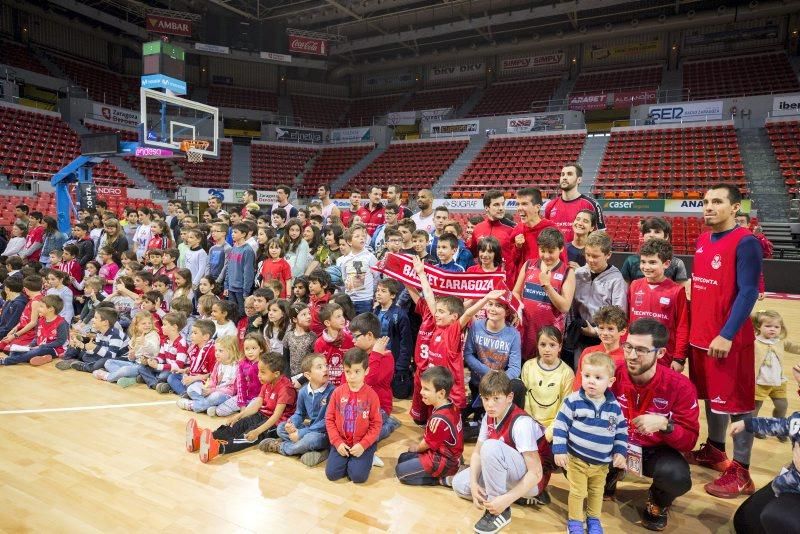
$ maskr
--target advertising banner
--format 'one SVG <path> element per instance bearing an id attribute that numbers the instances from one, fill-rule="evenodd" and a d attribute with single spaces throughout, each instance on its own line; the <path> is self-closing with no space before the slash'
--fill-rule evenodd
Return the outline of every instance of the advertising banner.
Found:
<path id="1" fill-rule="evenodd" d="M 299 53 L 322 56 L 326 56 L 328 53 L 327 41 L 324 39 L 307 37 L 295 35 L 288 35 L 288 48 L 289 52 Z"/>
<path id="2" fill-rule="evenodd" d="M 727 44 L 731 45 L 742 44 L 753 45 L 752 41 L 776 41 L 780 36 L 780 29 L 776 21 L 768 20 L 757 27 L 742 27 L 751 26 L 753 21 L 748 21 L 741 23 L 734 23 L 733 28 L 720 25 L 685 31 L 684 46 L 688 48 L 701 48 L 711 45 Z"/>
<path id="3" fill-rule="evenodd" d="M 149 89 L 166 89 L 171 91 L 178 95 L 185 95 L 187 92 L 187 86 L 186 82 L 172 77 L 160 74 L 142 75 L 141 78 L 141 87 Z"/>
<path id="4" fill-rule="evenodd" d="M 657 99 L 657 89 L 646 89 L 648 90 L 625 91 L 620 91 L 613 93 L 614 102 L 613 107 L 615 109 L 627 109 L 637 105 L 655 103 Z"/>
<path id="5" fill-rule="evenodd" d="M 470 79 L 482 77 L 485 71 L 486 65 L 485 61 L 472 61 L 467 63 L 440 65 L 432 65 L 428 67 L 428 73 L 427 80 L 430 82 L 435 82 L 460 79 Z"/>
<path id="6" fill-rule="evenodd" d="M 445 108 L 431 109 L 423 110 L 419 112 L 421 120 L 430 121 L 438 121 L 442 120 L 452 112 L 452 108 L 448 107 L 449 108 Z"/>
<path id="7" fill-rule="evenodd" d="M 198 50 L 222 54 L 230 54 L 230 48 L 226 46 L 213 45 L 209 44 L 199 43 L 195 43 L 194 48 Z"/>
<path id="8" fill-rule="evenodd" d="M 507 119 L 507 133 L 522 133 L 534 131 L 535 121 L 535 117 L 516 117 Z"/>
<path id="9" fill-rule="evenodd" d="M 664 212 L 665 201 L 662 199 L 604 199 L 599 201 L 603 211 L 623 211 L 646 212 Z"/>
<path id="10" fill-rule="evenodd" d="M 414 76 L 410 70 L 401 70 L 399 71 L 392 71 L 373 74 L 374 73 L 366 74 L 362 77 L 362 90 L 367 93 L 372 93 L 402 89 L 414 83 Z"/>
<path id="11" fill-rule="evenodd" d="M 659 36 L 632 42 L 612 44 L 610 43 L 598 44 L 594 44 L 585 49 L 586 58 L 591 61 L 598 62 L 611 62 L 636 57 L 636 58 L 651 56 L 658 53 L 661 48 L 661 41 Z"/>
<path id="12" fill-rule="evenodd" d="M 192 22 L 189 20 L 148 14 L 146 17 L 146 28 L 148 32 L 163 34 L 167 34 L 187 37 L 191 37 L 192 33 Z"/>
<path id="13" fill-rule="evenodd" d="M 690 213 L 701 214 L 703 210 L 703 199 L 667 199 L 665 202 L 664 211 L 672 213 Z M 741 205 L 740 211 L 746 213 L 750 213 L 751 209 L 751 199 L 743 199 Z"/>
<path id="14" fill-rule="evenodd" d="M 127 197 L 127 188 L 123 187 L 109 186 L 96 186 L 95 191 L 97 196 L 106 196 Z"/>
<path id="15" fill-rule="evenodd" d="M 565 53 L 561 50 L 548 54 L 533 55 L 503 59 L 500 64 L 500 70 L 502 74 L 521 72 L 527 72 L 540 69 L 551 68 L 565 64 Z"/>
<path id="16" fill-rule="evenodd" d="M 287 63 L 290 63 L 292 59 L 292 55 L 274 53 L 272 52 L 266 52 L 262 51 L 259 56 L 263 59 Z"/>
<path id="17" fill-rule="evenodd" d="M 790 96 L 773 97 L 773 109 L 772 116 L 778 116 L 796 115 L 800 114 L 800 95 L 788 95 Z"/>
<path id="18" fill-rule="evenodd" d="M 290 128 L 276 127 L 276 139 L 279 141 L 308 143 L 323 143 L 323 130 L 315 130 L 295 128 Z"/>
<path id="19" fill-rule="evenodd" d="M 570 95 L 569 98 L 569 104 L 568 109 L 576 111 L 596 110 L 605 109 L 607 103 L 608 95 L 604 93 L 592 93 L 594 94 Z"/>
<path id="20" fill-rule="evenodd" d="M 97 195 L 95 183 L 78 183 L 78 205 L 85 210 L 92 210 L 97 208 Z"/>
<path id="21" fill-rule="evenodd" d="M 101 118 L 106 121 L 130 127 L 137 127 L 141 122 L 139 112 L 133 110 L 111 106 L 105 104 L 93 103 L 93 114 L 97 119 Z"/>
<path id="22" fill-rule="evenodd" d="M 342 143 L 366 141 L 370 139 L 370 127 L 361 127 L 359 128 L 347 128 L 330 130 L 330 143 Z"/>
<path id="23" fill-rule="evenodd" d="M 723 101 L 698 102 L 693 102 L 657 105 L 649 107 L 648 112 L 649 117 L 655 124 L 667 123 L 700 121 L 713 120 L 722 120 Z"/>
<path id="24" fill-rule="evenodd" d="M 387 126 L 408 125 L 414 125 L 416 122 L 416 117 L 417 115 L 415 111 L 406 111 L 402 112 L 392 112 L 387 115 Z"/>
<path id="25" fill-rule="evenodd" d="M 466 120 L 458 122 L 434 123 L 432 124 L 430 133 L 431 137 L 450 137 L 468 135 L 475 135 L 479 133 L 479 120 Z"/>

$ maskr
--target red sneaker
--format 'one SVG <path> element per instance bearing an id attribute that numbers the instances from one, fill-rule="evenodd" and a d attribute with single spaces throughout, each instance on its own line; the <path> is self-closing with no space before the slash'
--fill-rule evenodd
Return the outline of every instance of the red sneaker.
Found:
<path id="1" fill-rule="evenodd" d="M 199 454 L 201 462 L 207 463 L 215 458 L 219 455 L 219 449 L 220 445 L 219 441 L 214 438 L 210 429 L 204 429 L 200 435 Z"/>
<path id="2" fill-rule="evenodd" d="M 52 361 L 53 359 L 51 355 L 44 355 L 40 356 L 36 356 L 31 359 L 29 363 L 32 366 L 39 366 L 44 365 Z"/>
<path id="3" fill-rule="evenodd" d="M 186 450 L 189 452 L 196 452 L 200 446 L 200 437 L 202 430 L 199 428 L 195 419 L 191 418 L 187 423 L 185 429 L 185 440 Z"/>
<path id="4" fill-rule="evenodd" d="M 731 464 L 725 452 L 720 450 L 708 443 L 703 443 L 698 450 L 684 453 L 685 458 L 689 464 L 703 466 L 721 472 L 725 472 Z"/>
<path id="5" fill-rule="evenodd" d="M 755 486 L 748 469 L 744 468 L 741 464 L 734 460 L 728 469 L 718 478 L 714 481 L 706 484 L 704 487 L 708 494 L 721 498 L 735 498 L 744 495 L 752 495 L 755 491 Z"/>

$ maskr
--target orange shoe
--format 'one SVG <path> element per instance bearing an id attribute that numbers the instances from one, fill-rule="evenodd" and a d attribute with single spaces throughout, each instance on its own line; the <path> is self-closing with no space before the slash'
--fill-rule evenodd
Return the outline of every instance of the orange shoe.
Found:
<path id="1" fill-rule="evenodd" d="M 735 498 L 744 495 L 752 495 L 755 491 L 755 486 L 748 469 L 744 468 L 740 463 L 735 460 L 731 462 L 730 466 L 722 475 L 712 482 L 706 484 L 704 487 L 707 493 L 720 498 Z"/>
<path id="2" fill-rule="evenodd" d="M 196 452 L 200 446 L 200 438 L 202 430 L 199 428 L 195 419 L 191 418 L 186 424 L 185 433 L 185 444 L 187 452 Z"/>
<path id="3" fill-rule="evenodd" d="M 199 454 L 201 462 L 207 463 L 215 458 L 219 455 L 220 442 L 214 438 L 210 429 L 204 429 L 200 435 Z"/>
<path id="4" fill-rule="evenodd" d="M 685 458 L 689 464 L 703 466 L 721 472 L 725 472 L 730 467 L 731 463 L 725 452 L 718 449 L 709 443 L 703 443 L 698 450 L 684 453 Z"/>
<path id="5" fill-rule="evenodd" d="M 39 366 L 44 365 L 51 362 L 54 358 L 50 355 L 44 355 L 40 356 L 36 356 L 31 359 L 29 363 L 32 366 Z"/>

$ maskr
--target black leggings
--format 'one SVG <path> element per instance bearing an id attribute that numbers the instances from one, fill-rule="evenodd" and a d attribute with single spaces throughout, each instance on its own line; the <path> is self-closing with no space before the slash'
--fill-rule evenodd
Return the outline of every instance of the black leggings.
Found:
<path id="1" fill-rule="evenodd" d="M 644 475 L 653 479 L 650 491 L 654 503 L 661 507 L 669 506 L 678 497 L 688 492 L 692 485 L 689 466 L 684 457 L 676 450 L 666 446 L 644 447 L 642 451 L 642 470 Z M 611 467 L 609 471 L 608 480 L 612 480 L 618 473 L 618 469 Z"/>
<path id="2" fill-rule="evenodd" d="M 231 425 L 222 425 L 213 431 L 212 435 L 216 439 L 222 442 L 220 446 L 220 453 L 225 454 L 234 453 L 259 444 L 260 441 L 267 438 L 277 438 L 276 427 L 273 427 L 259 435 L 255 441 L 247 441 L 244 436 L 245 434 L 261 425 L 269 419 L 261 413 L 258 413 L 244 418 Z"/>
<path id="3" fill-rule="evenodd" d="M 800 494 L 786 494 L 776 497 L 770 483 L 763 487 L 742 503 L 735 513 L 733 522 L 736 534 L 771 534 L 775 533 L 788 534 L 800 531 Z"/>

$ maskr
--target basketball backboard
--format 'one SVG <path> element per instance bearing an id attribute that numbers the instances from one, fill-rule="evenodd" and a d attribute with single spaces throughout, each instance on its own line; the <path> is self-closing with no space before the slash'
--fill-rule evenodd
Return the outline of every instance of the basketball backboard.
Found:
<path id="1" fill-rule="evenodd" d="M 183 141 L 207 141 L 210 145 L 204 150 L 195 148 L 194 150 L 205 156 L 214 157 L 218 156 L 219 134 L 219 115 L 218 108 L 150 89 L 141 88 L 141 111 L 143 132 L 142 141 L 143 146 L 159 147 L 179 151 L 183 149 L 181 145 Z"/>

